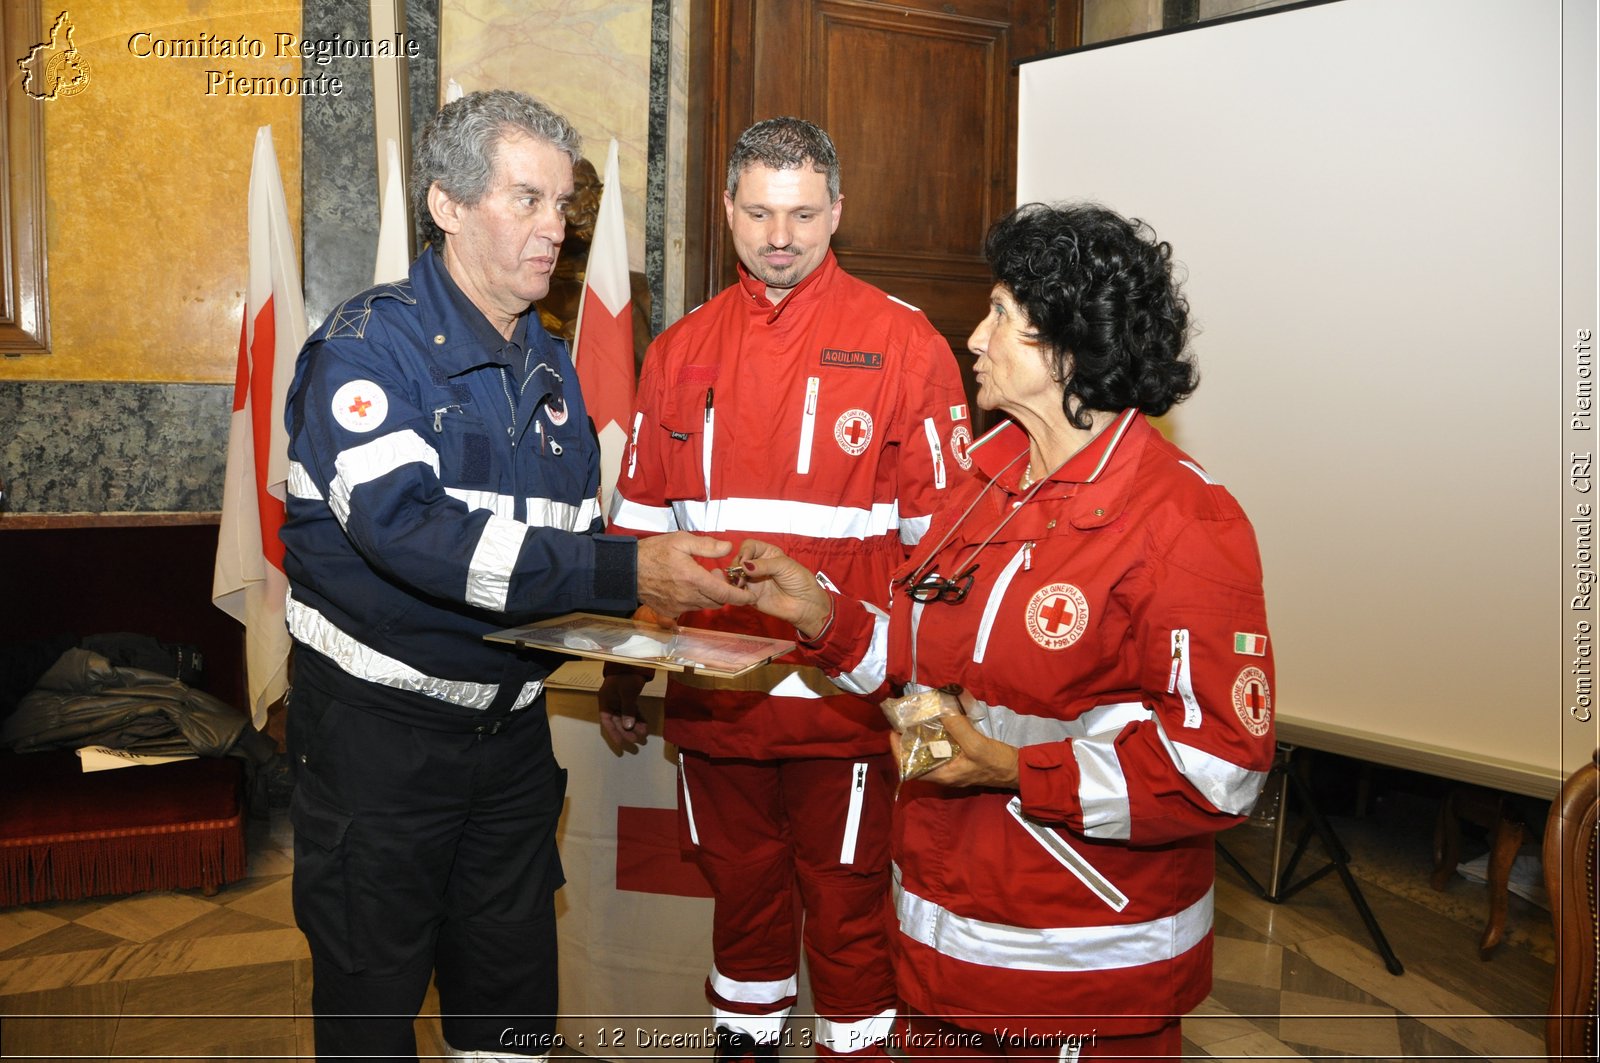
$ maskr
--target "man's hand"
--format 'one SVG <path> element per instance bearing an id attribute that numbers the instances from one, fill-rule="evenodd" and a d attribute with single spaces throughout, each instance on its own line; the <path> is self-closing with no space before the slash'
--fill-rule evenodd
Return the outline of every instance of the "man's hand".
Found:
<path id="1" fill-rule="evenodd" d="M 718 558 L 730 553 L 733 544 L 684 532 L 674 532 L 641 539 L 638 544 L 637 563 L 637 590 L 640 602 L 664 618 L 671 618 L 690 610 L 711 609 L 730 604 L 752 605 L 756 598 L 750 591 L 732 586 L 720 572 L 709 571 L 695 561 L 696 557 Z"/>
<path id="2" fill-rule="evenodd" d="M 631 669 L 624 673 L 605 675 L 598 695 L 600 728 L 609 745 L 620 753 L 632 753 L 645 744 L 649 731 L 648 723 L 638 712 L 639 695 L 650 673 L 643 669 Z"/>

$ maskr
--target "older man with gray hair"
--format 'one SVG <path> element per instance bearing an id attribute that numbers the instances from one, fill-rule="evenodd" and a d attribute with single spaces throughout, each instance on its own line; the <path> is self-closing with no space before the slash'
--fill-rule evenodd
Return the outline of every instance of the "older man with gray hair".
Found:
<path id="1" fill-rule="evenodd" d="M 284 545 L 296 671 L 287 731 L 296 773 L 294 907 L 312 951 L 316 1047 L 319 1057 L 415 1058 L 412 1024 L 431 978 L 437 979 L 445 1040 L 465 1058 L 524 1058 L 548 1053 L 558 1004 L 554 891 L 564 882 L 554 840 L 566 779 L 553 755 L 541 688 L 556 661 L 483 641 L 487 632 L 573 609 L 628 612 L 643 604 L 666 616 L 750 598 L 695 562 L 728 552 L 728 544 L 684 534 L 646 539 L 600 534 L 598 448 L 566 347 L 543 331 L 531 306 L 546 294 L 563 238 L 579 138 L 566 119 L 527 95 L 498 91 L 471 94 L 443 108 L 423 134 L 414 161 L 415 204 L 431 242 L 402 282 L 371 288 L 335 310 L 301 351 L 287 405 L 291 466 Z"/>

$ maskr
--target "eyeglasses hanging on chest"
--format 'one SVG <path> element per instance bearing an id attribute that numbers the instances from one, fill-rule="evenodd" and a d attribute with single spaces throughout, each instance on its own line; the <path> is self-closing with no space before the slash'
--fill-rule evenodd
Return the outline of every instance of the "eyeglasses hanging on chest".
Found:
<path id="1" fill-rule="evenodd" d="M 982 550 L 987 547 L 1054 473 L 1038 478 L 1004 514 L 985 539 L 966 555 L 967 564 L 950 577 L 942 577 L 929 572 L 941 552 L 963 525 L 981 500 L 986 497 L 1001 476 L 1029 451 L 1024 450 L 991 478 L 931 551 L 926 560 L 909 575 L 896 583 L 908 597 L 919 603 L 939 602 L 947 604 L 958 604 L 966 599 L 974 584 L 979 565 L 977 559 Z"/>

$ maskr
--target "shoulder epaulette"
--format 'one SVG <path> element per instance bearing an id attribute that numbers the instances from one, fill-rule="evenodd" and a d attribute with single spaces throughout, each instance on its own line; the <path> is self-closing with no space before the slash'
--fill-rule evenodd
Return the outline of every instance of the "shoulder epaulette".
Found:
<path id="1" fill-rule="evenodd" d="M 325 338 L 346 337 L 363 338 L 375 301 L 391 297 L 412 306 L 416 303 L 410 279 L 376 286 L 346 301 L 332 312 L 325 327 Z"/>

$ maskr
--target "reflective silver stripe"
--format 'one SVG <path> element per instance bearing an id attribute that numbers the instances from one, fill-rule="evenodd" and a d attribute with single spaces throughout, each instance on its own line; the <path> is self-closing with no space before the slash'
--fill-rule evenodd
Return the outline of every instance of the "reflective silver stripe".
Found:
<path id="1" fill-rule="evenodd" d="M 1252 771 L 1196 747 L 1170 741 L 1163 728 L 1160 733 L 1163 746 L 1180 773 L 1221 813 L 1232 815 L 1245 814 L 1252 808 L 1266 779 L 1267 772 Z"/>
<path id="2" fill-rule="evenodd" d="M 926 534 L 931 524 L 932 514 L 918 517 L 899 516 L 899 536 L 902 543 L 906 545 L 917 545 Z"/>
<path id="3" fill-rule="evenodd" d="M 902 934 L 951 958 L 993 968 L 1065 973 L 1131 968 L 1175 959 L 1203 942 L 1212 927 L 1214 899 L 1213 888 L 1177 914 L 1139 923 L 1106 926 L 1045 928 L 1018 927 L 960 916 L 904 888 L 898 866 L 894 870 L 894 898 Z"/>
<path id="4" fill-rule="evenodd" d="M 1115 734 L 1074 740 L 1071 747 L 1079 772 L 1078 795 L 1085 837 L 1128 840 L 1131 830 L 1131 813 L 1126 780 L 1115 746 Z"/>
<path id="5" fill-rule="evenodd" d="M 590 498 L 576 505 L 541 497 L 528 497 L 526 501 L 527 514 L 526 523 L 536 527 L 547 527 L 565 531 L 582 532 L 587 530 L 592 522 L 600 515 L 598 499 Z"/>
<path id="6" fill-rule="evenodd" d="M 329 486 L 329 505 L 342 526 L 347 524 L 350 509 L 349 500 L 355 488 L 379 478 L 406 465 L 415 463 L 427 465 L 437 478 L 439 471 L 438 452 L 413 430 L 407 429 L 374 439 L 341 452 L 335 460 L 336 475 Z"/>
<path id="7" fill-rule="evenodd" d="M 316 483 L 302 463 L 290 461 L 286 486 L 288 496 L 303 499 L 322 501 L 322 494 Z"/>
<path id="8" fill-rule="evenodd" d="M 675 501 L 671 504 L 680 529 L 705 533 L 733 530 L 768 533 L 782 533 L 821 539 L 866 539 L 895 532 L 899 523 L 897 502 L 877 503 L 868 509 L 774 499 L 750 498 L 730 498 L 711 502 L 693 500 Z"/>
<path id="9" fill-rule="evenodd" d="M 698 831 L 693 811 L 691 795 L 687 783 L 687 777 L 684 768 L 684 759 L 681 752 L 678 757 L 680 791 L 691 842 L 695 847 L 699 845 Z"/>
<path id="10" fill-rule="evenodd" d="M 820 385 L 820 377 L 808 377 L 806 395 L 804 401 L 796 469 L 797 474 L 808 475 L 810 470 L 816 415 Z"/>
<path id="11" fill-rule="evenodd" d="M 840 857 L 840 865 L 849 865 L 854 863 L 861 816 L 863 807 L 868 774 L 868 762 L 854 762 L 852 771 L 851 790 Z"/>
<path id="12" fill-rule="evenodd" d="M 929 447 L 933 470 L 935 488 L 942 489 L 946 486 L 946 478 L 945 465 L 942 454 L 942 448 L 933 417 L 926 417 L 924 423 L 925 434 Z"/>
<path id="13" fill-rule="evenodd" d="M 1194 462 L 1182 459 L 1179 463 L 1188 468 L 1203 480 L 1208 485 L 1216 485 L 1216 481 L 1209 476 L 1205 471 Z"/>
<path id="14" fill-rule="evenodd" d="M 876 1015 L 853 1022 L 836 1022 L 817 1016 L 816 1025 L 817 1043 L 838 1054 L 852 1054 L 871 1047 L 887 1039 L 892 1032 L 896 1015 L 896 1009 L 892 1007 Z"/>
<path id="15" fill-rule="evenodd" d="M 1018 747 L 1073 739 L 1072 751 L 1079 770 L 1079 799 L 1086 837 L 1126 839 L 1132 824 L 1125 779 L 1115 749 L 1116 736 L 1130 723 L 1153 719 L 1154 713 L 1140 702 L 1124 702 L 1095 706 L 1070 721 L 1018 713 L 1005 706 L 980 703 L 974 714 L 983 717 L 977 726 L 985 735 Z"/>
<path id="16" fill-rule="evenodd" d="M 835 683 L 843 689 L 862 696 L 869 694 L 883 684 L 886 675 L 889 628 L 889 616 L 883 610 L 869 603 L 863 603 L 874 618 L 872 634 L 867 651 L 856 667 L 850 671 L 834 677 Z"/>
<path id="17" fill-rule="evenodd" d="M 710 988 L 718 996 L 731 1002 L 756 1005 L 771 1004 L 796 995 L 798 986 L 797 976 L 793 975 L 784 980 L 758 981 L 742 981 L 722 975 L 713 964 L 710 976 Z"/>
<path id="18" fill-rule="evenodd" d="M 974 663 L 983 663 L 986 649 L 992 627 L 1002 601 L 1016 572 L 1025 560 L 1029 547 L 1025 543 L 1015 554 L 1002 571 L 990 593 L 985 605 L 976 636 L 972 658 Z"/>
<path id="19" fill-rule="evenodd" d="M 518 711 L 527 707 L 535 701 L 543 689 L 543 681 L 530 681 L 525 683 L 511 707 L 510 711 Z"/>
<path id="20" fill-rule="evenodd" d="M 1152 718 L 1152 711 L 1139 702 L 1114 703 L 1092 707 L 1071 721 L 1019 713 L 1003 705 L 991 705 L 979 702 L 981 712 L 975 712 L 974 717 L 985 716 L 977 726 L 987 736 L 1018 747 L 1119 732 L 1128 723 Z"/>
<path id="21" fill-rule="evenodd" d="M 1129 899 L 1064 838 L 1058 831 L 1031 819 L 1023 812 L 1021 799 L 1019 795 L 1008 802 L 1007 810 L 1025 831 L 1032 837 L 1056 860 L 1113 910 L 1120 912 L 1128 905 Z"/>
<path id="22" fill-rule="evenodd" d="M 558 501 L 542 497 L 528 497 L 523 500 L 527 516 L 523 523 L 535 527 L 546 527 L 569 531 L 585 531 L 599 514 L 599 502 L 591 498 L 577 504 Z M 491 491 L 450 487 L 445 487 L 445 493 L 462 502 L 472 511 L 484 510 L 506 519 L 516 519 L 517 499 L 513 496 Z"/>
<path id="23" fill-rule="evenodd" d="M 1184 727 L 1190 729 L 1201 727 L 1203 716 L 1193 690 L 1191 669 L 1192 645 L 1189 629 L 1174 629 L 1171 634 L 1172 663 L 1176 671 L 1173 683 L 1169 684 L 1169 693 L 1174 692 L 1170 687 L 1175 687 L 1185 707 Z"/>
<path id="24" fill-rule="evenodd" d="M 464 599 L 470 605 L 502 612 L 506 609 L 510 584 L 528 528 L 525 524 L 497 515 L 491 515 L 485 524 L 469 563 Z"/>
<path id="25" fill-rule="evenodd" d="M 445 494 L 462 502 L 472 511 L 484 510 L 507 519 L 514 519 L 517 502 L 513 496 L 490 491 L 445 487 Z"/>
<path id="26" fill-rule="evenodd" d="M 619 489 L 613 493 L 610 518 L 617 527 L 636 531 L 665 533 L 678 530 L 678 523 L 671 507 L 646 506 L 627 500 Z"/>
<path id="27" fill-rule="evenodd" d="M 808 666 L 777 663 L 757 667 L 733 677 L 721 678 L 706 677 L 693 672 L 668 673 L 668 682 L 704 689 L 758 691 L 777 697 L 816 699 L 846 695 L 843 691 L 819 669 Z"/>
<path id="28" fill-rule="evenodd" d="M 478 710 L 488 709 L 499 693 L 499 685 L 437 678 L 429 676 L 360 642 L 337 627 L 316 609 L 291 597 L 287 601 L 287 626 L 295 639 L 329 658 L 347 673 L 359 679 L 396 689 L 419 693 L 448 703 Z M 512 709 L 524 708 L 536 699 L 543 685 L 536 681 L 525 684 Z"/>

